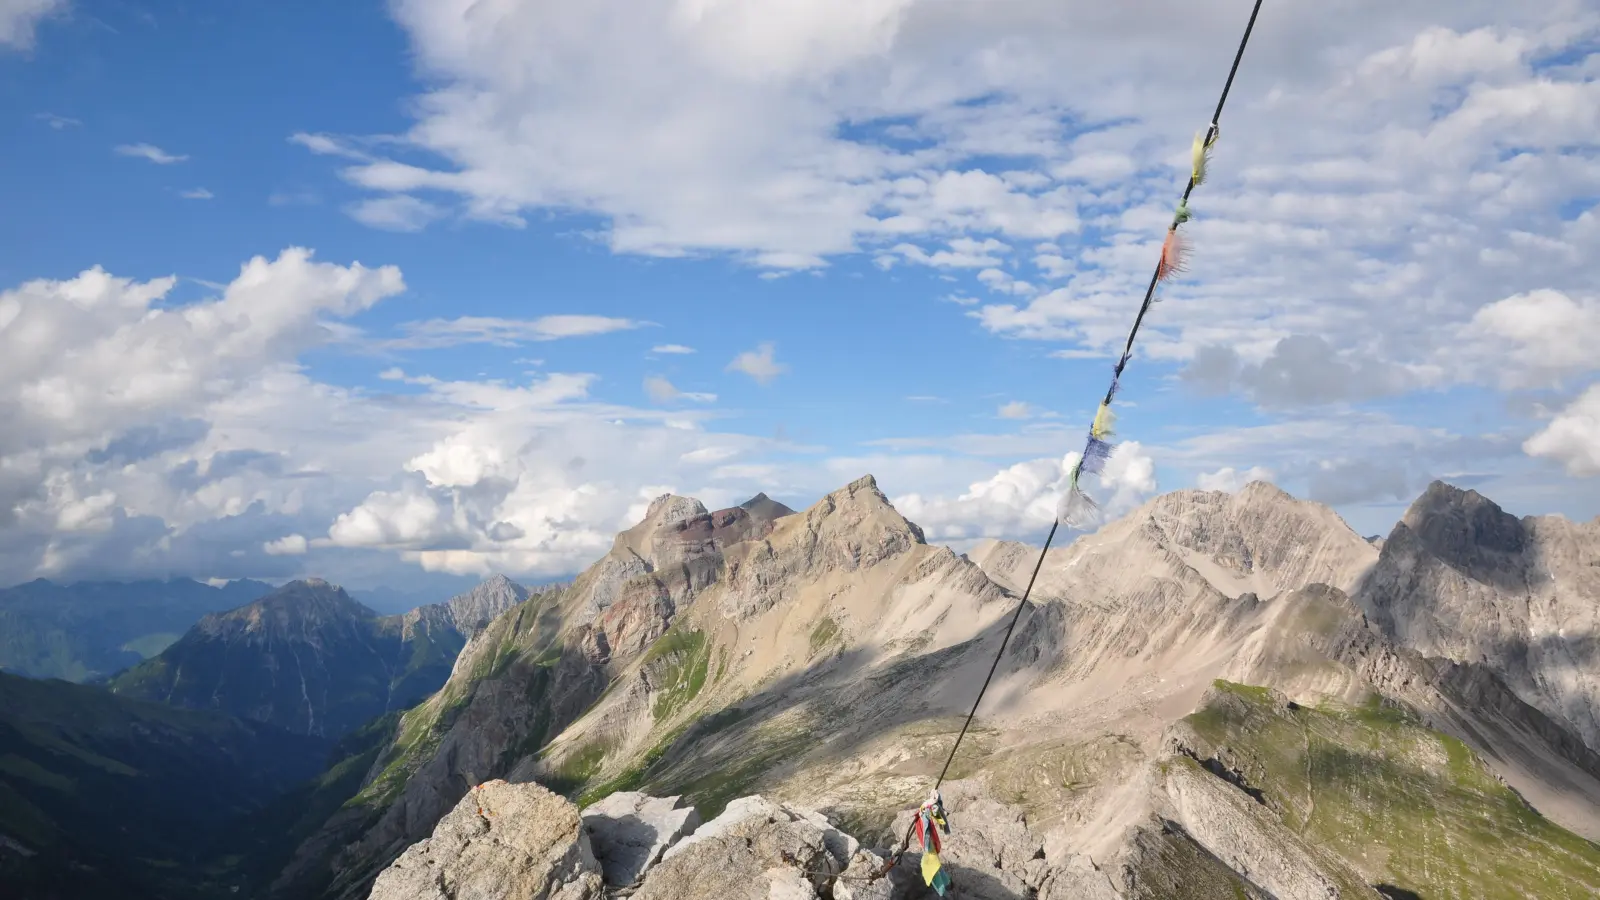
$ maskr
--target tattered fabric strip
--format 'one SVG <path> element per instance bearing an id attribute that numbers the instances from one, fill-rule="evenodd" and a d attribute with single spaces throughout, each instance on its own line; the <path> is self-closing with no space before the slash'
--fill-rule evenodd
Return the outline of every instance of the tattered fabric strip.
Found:
<path id="1" fill-rule="evenodd" d="M 1081 530 L 1092 530 L 1099 522 L 1100 510 L 1098 506 L 1078 485 L 1075 472 L 1074 477 L 1058 508 L 1058 520 L 1070 528 Z"/>
<path id="2" fill-rule="evenodd" d="M 1186 269 L 1190 245 L 1186 237 L 1179 229 L 1194 217 L 1188 203 L 1194 187 L 1204 182 L 1212 152 L 1220 133 L 1214 120 L 1208 128 L 1196 135 L 1191 150 L 1191 178 L 1177 206 L 1163 242 L 1157 266 L 1122 353 L 1114 367 L 1113 379 L 1095 415 L 1084 450 L 1069 474 L 1069 485 L 1058 504 L 1057 521 L 1077 530 L 1089 530 L 1100 523 L 1100 509 L 1081 487 L 1079 480 L 1082 474 L 1102 474 L 1115 446 L 1111 443 L 1115 415 L 1109 406 L 1119 390 L 1121 374 L 1132 356 L 1133 344 L 1141 324 L 1152 303 L 1156 301 L 1158 287 Z"/>
<path id="3" fill-rule="evenodd" d="M 1080 466 L 1080 471 L 1085 474 L 1099 474 L 1103 472 L 1105 464 L 1109 459 L 1115 447 L 1110 443 L 1091 436 L 1086 446 Z"/>

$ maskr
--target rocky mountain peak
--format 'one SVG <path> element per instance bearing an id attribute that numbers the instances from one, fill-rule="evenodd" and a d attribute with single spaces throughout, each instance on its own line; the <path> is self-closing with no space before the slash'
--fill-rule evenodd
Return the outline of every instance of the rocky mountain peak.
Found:
<path id="1" fill-rule="evenodd" d="M 795 510 L 780 502 L 772 499 L 763 492 L 756 495 L 749 500 L 739 505 L 738 509 L 743 509 L 755 518 L 769 521 L 794 514 Z"/>
<path id="2" fill-rule="evenodd" d="M 905 535 L 915 543 L 926 543 L 922 528 L 903 517 L 881 491 L 874 476 L 867 474 L 828 494 L 806 511 L 808 519 L 815 525 L 819 525 L 825 520 L 829 520 L 835 528 L 863 529 L 869 531 L 875 528 Z"/>
<path id="3" fill-rule="evenodd" d="M 526 600 L 531 595 L 529 590 L 501 573 L 491 576 L 467 593 L 456 596 L 444 604 L 452 625 L 464 636 L 469 636 L 482 628 L 500 614 Z"/>
<path id="4" fill-rule="evenodd" d="M 251 603 L 233 610 L 208 616 L 198 624 L 199 629 L 225 632 L 234 630 L 275 632 L 298 629 L 334 620 L 369 620 L 377 618 L 377 613 L 349 596 L 343 588 L 319 578 L 309 578 L 289 582 Z"/>
<path id="5" fill-rule="evenodd" d="M 1409 507 L 1400 524 L 1412 531 L 1426 549 L 1445 560 L 1468 564 L 1478 559 L 1485 550 L 1503 554 L 1519 554 L 1526 548 L 1528 541 L 1527 531 L 1522 522 L 1476 491 L 1464 490 L 1440 481 L 1435 482 Z"/>
<path id="6" fill-rule="evenodd" d="M 648 507 L 645 519 L 656 527 L 667 527 L 700 515 L 705 515 L 708 511 L 702 503 L 695 499 L 668 493 L 655 498 Z"/>
<path id="7" fill-rule="evenodd" d="M 1357 593 L 1361 606 L 1386 633 L 1424 654 L 1493 667 L 1521 699 L 1573 729 L 1592 749 L 1600 746 L 1600 660 L 1593 635 L 1600 633 L 1600 578 L 1593 561 L 1600 560 L 1600 533 L 1557 517 L 1516 518 L 1479 493 L 1436 481 L 1415 501 L 1384 542 L 1380 559 Z"/>
<path id="8" fill-rule="evenodd" d="M 1160 544 L 1185 556 L 1191 564 L 1217 565 L 1233 577 L 1249 582 L 1237 586 L 1268 596 L 1312 581 L 1348 587 L 1376 560 L 1377 550 L 1352 530 L 1333 510 L 1319 503 L 1299 499 L 1266 482 L 1257 481 L 1232 494 L 1219 491 L 1181 490 L 1157 497 L 1119 524 L 1108 527 L 1108 534 L 1131 528 L 1146 529 Z"/>

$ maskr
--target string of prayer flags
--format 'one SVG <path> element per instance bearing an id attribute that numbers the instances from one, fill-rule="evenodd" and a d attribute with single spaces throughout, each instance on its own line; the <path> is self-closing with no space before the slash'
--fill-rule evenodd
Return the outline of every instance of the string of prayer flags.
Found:
<path id="1" fill-rule="evenodd" d="M 950 830 L 939 792 L 935 789 L 918 810 L 914 824 L 915 834 L 922 848 L 921 870 L 926 884 L 932 888 L 942 897 L 951 884 L 950 874 L 943 869 L 939 854 L 942 850 L 941 831 L 947 835 Z"/>
<path id="2" fill-rule="evenodd" d="M 1100 508 L 1082 489 L 1079 478 L 1085 474 L 1102 474 L 1116 446 L 1112 443 L 1114 415 L 1110 405 L 1117 393 L 1124 368 L 1132 356 L 1133 345 L 1140 325 L 1156 297 L 1158 286 L 1186 270 L 1190 244 L 1180 228 L 1194 218 L 1188 200 L 1194 188 L 1204 182 L 1211 156 L 1219 135 L 1218 125 L 1213 121 L 1206 129 L 1195 136 L 1191 151 L 1191 177 L 1176 208 L 1162 245 L 1155 271 L 1122 353 L 1116 365 L 1110 386 L 1097 410 L 1083 451 L 1069 473 L 1067 489 L 1059 501 L 1057 512 L 1057 522 L 1079 530 L 1088 530 L 1099 524 Z"/>

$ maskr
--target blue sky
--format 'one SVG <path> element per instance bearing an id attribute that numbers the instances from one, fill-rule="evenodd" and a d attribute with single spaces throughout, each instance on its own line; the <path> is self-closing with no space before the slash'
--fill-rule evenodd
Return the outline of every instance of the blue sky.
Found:
<path id="1" fill-rule="evenodd" d="M 281 578 L 316 572 L 357 585 L 503 571 L 536 580 L 581 569 L 657 493 L 674 489 L 718 506 L 762 490 L 798 506 L 869 471 L 905 513 L 959 548 L 982 536 L 1039 540 L 1132 316 L 1182 180 L 1189 139 L 1211 108 L 1248 3 L 1163 4 L 1166 17 L 1031 0 L 940 3 L 917 0 L 542 2 L 172 3 L 0 0 L 0 339 L 1 411 L 18 424 L 0 449 L 0 581 L 159 574 Z M 1164 292 L 1119 395 L 1123 449 L 1095 493 L 1116 514 L 1163 490 L 1236 487 L 1255 476 L 1335 507 L 1362 533 L 1384 533 L 1431 477 L 1477 488 L 1518 514 L 1600 514 L 1600 281 L 1586 262 L 1600 246 L 1600 58 L 1595 3 L 1562 3 L 1512 15 L 1490 3 L 1348 4 L 1266 8 L 1225 117 L 1212 178 L 1195 193 L 1191 268 Z"/>

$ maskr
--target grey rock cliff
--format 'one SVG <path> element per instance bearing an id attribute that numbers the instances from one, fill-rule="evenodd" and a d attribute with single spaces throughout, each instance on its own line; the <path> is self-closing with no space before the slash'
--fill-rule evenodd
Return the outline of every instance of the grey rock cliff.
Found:
<path id="1" fill-rule="evenodd" d="M 598 900 L 603 888 L 600 869 L 575 806 L 536 784 L 513 785 L 494 780 L 472 790 L 436 826 L 431 836 L 412 846 L 376 878 L 369 900 Z"/>
<path id="2" fill-rule="evenodd" d="M 1486 665 L 1496 671 L 1523 700 L 1576 731 L 1591 749 L 1600 750 L 1600 519 L 1578 524 L 1556 516 L 1516 519 L 1479 494 L 1436 482 L 1415 502 L 1384 543 L 1378 563 L 1356 590 L 1356 599 L 1379 626 L 1396 641 L 1424 655 Z"/>
<path id="3" fill-rule="evenodd" d="M 637 792 L 617 792 L 582 810 L 582 818 L 609 885 L 630 886 L 672 846 L 701 825 L 699 813 L 678 797 L 656 798 Z"/>

